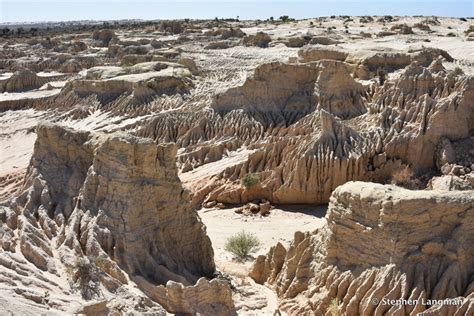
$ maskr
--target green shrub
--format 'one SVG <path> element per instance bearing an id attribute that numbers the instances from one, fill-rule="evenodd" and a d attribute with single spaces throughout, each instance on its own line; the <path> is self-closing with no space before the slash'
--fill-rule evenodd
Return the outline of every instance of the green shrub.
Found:
<path id="1" fill-rule="evenodd" d="M 452 72 L 454 76 L 460 76 L 464 75 L 464 71 L 459 67 L 455 67 Z"/>
<path id="2" fill-rule="evenodd" d="M 260 246 L 260 242 L 256 236 L 250 233 L 246 233 L 245 231 L 241 231 L 241 232 L 234 235 L 228 238 L 225 244 L 225 250 L 230 252 L 237 256 L 240 259 L 244 259 L 251 253 L 257 250 Z"/>
<path id="3" fill-rule="evenodd" d="M 377 74 L 379 78 L 379 84 L 382 85 L 383 85 L 386 79 L 387 73 L 386 71 L 382 69 L 378 69 L 377 72 Z"/>
<path id="4" fill-rule="evenodd" d="M 79 290 L 83 298 L 87 300 L 98 298 L 103 296 L 100 287 L 100 269 L 92 262 L 88 258 L 84 257 L 85 258 L 79 258 L 74 262 L 72 266 L 66 266 L 66 272 L 70 279 L 70 284 L 73 291 Z"/>
<path id="5" fill-rule="evenodd" d="M 241 183 L 247 188 L 251 187 L 259 183 L 260 181 L 260 179 L 258 175 L 254 173 L 248 173 L 241 179 Z"/>
<path id="6" fill-rule="evenodd" d="M 285 16 L 280 16 L 280 18 L 279 19 L 284 23 L 293 22 L 297 21 L 293 18 L 291 18 L 287 15 L 283 15 Z"/>
<path id="7" fill-rule="evenodd" d="M 335 299 L 332 299 L 330 304 L 328 308 L 328 310 L 332 316 L 339 316 L 340 314 L 339 308 L 340 302 L 337 298 L 333 298 Z"/>

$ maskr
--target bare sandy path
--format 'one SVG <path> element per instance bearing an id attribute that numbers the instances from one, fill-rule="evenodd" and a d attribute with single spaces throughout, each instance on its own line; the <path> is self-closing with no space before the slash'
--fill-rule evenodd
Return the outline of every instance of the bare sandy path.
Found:
<path id="1" fill-rule="evenodd" d="M 324 225 L 327 206 L 317 206 L 304 205 L 300 206 L 285 206 L 273 209 L 268 217 L 254 216 L 245 216 L 234 213 L 234 208 L 224 209 L 202 209 L 198 212 L 207 228 L 207 232 L 211 240 L 214 251 L 216 264 L 219 270 L 233 277 L 237 290 L 234 295 L 234 299 L 239 315 L 272 315 L 278 307 L 278 301 L 275 293 L 265 286 L 257 284 L 247 276 L 252 263 L 251 260 L 242 263 L 234 260 L 232 255 L 223 248 L 227 238 L 243 230 L 256 235 L 261 243 L 261 247 L 254 256 L 265 253 L 278 242 L 288 245 L 292 239 L 296 231 L 312 231 Z"/>

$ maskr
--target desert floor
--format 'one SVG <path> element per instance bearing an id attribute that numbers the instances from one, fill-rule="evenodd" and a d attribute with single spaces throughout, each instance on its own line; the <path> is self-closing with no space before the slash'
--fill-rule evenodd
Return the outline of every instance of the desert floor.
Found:
<path id="1" fill-rule="evenodd" d="M 265 287 L 255 283 L 248 275 L 249 270 L 253 262 L 251 258 L 243 262 L 237 260 L 228 252 L 224 249 L 227 238 L 243 230 L 256 236 L 262 244 L 259 249 L 253 256 L 265 254 L 269 248 L 280 242 L 286 246 L 290 243 L 296 231 L 312 231 L 323 226 L 325 221 L 326 206 L 289 205 L 272 209 L 270 216 L 264 217 L 259 215 L 253 216 L 247 216 L 234 213 L 234 208 L 220 209 L 216 208 L 202 209 L 198 212 L 207 228 L 207 232 L 211 240 L 215 255 L 215 260 L 218 270 L 235 278 L 237 288 L 241 290 L 241 297 L 235 297 L 237 306 L 243 314 L 248 314 L 262 313 L 266 314 L 273 313 L 277 308 L 277 298 L 274 292 Z"/>

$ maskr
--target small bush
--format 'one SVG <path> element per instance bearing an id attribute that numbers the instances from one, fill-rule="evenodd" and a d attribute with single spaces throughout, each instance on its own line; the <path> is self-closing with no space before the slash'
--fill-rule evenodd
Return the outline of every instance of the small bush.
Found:
<path id="1" fill-rule="evenodd" d="M 452 80 L 456 80 L 457 77 L 462 76 L 464 75 L 464 71 L 459 67 L 455 67 L 454 69 L 448 72 L 447 77 L 447 78 Z"/>
<path id="2" fill-rule="evenodd" d="M 96 266 L 100 268 L 101 268 L 108 265 L 109 261 L 107 258 L 107 257 L 101 255 L 93 258 L 92 257 L 94 265 Z"/>
<path id="3" fill-rule="evenodd" d="M 397 170 L 395 170 L 392 174 L 391 180 L 390 183 L 399 186 L 403 187 L 407 189 L 414 190 L 421 189 L 422 185 L 421 181 L 417 178 L 409 166 L 402 166 Z"/>
<path id="4" fill-rule="evenodd" d="M 412 175 L 412 173 L 411 169 L 407 166 L 403 168 L 401 168 L 393 173 L 392 176 L 392 184 L 396 184 L 398 185 L 407 182 L 411 179 Z"/>
<path id="5" fill-rule="evenodd" d="M 339 316 L 340 314 L 339 308 L 340 302 L 337 298 L 333 298 L 335 299 L 332 299 L 330 304 L 328 308 L 328 310 L 331 314 L 333 316 Z"/>
<path id="6" fill-rule="evenodd" d="M 455 67 L 452 72 L 453 75 L 456 76 L 460 76 L 464 75 L 464 71 L 459 67 Z"/>
<path id="7" fill-rule="evenodd" d="M 225 250 L 230 252 L 237 256 L 240 259 L 244 259 L 249 256 L 249 254 L 256 251 L 260 247 L 260 242 L 256 236 L 250 233 L 246 233 L 245 231 L 241 231 L 241 232 L 228 238 L 225 244 Z"/>
<path id="8" fill-rule="evenodd" d="M 184 32 L 184 28 L 183 23 L 182 21 L 163 21 L 160 23 L 159 30 L 161 31 L 173 34 L 179 34 L 183 32 Z M 218 18 L 216 18 L 216 21 L 218 21 Z"/>
<path id="9" fill-rule="evenodd" d="M 287 15 L 283 15 L 285 16 L 280 16 L 279 19 L 284 23 L 293 22 L 297 21 L 293 18 L 291 18 Z"/>
<path id="10" fill-rule="evenodd" d="M 258 175 L 254 173 L 248 173 L 241 179 L 241 183 L 247 188 L 251 187 L 259 183 L 260 179 Z"/>
<path id="11" fill-rule="evenodd" d="M 83 298 L 87 300 L 92 299 L 98 298 L 103 296 L 100 287 L 100 269 L 87 258 L 79 258 L 74 262 L 73 266 L 67 266 L 66 271 L 70 278 L 71 286 L 72 290 L 79 290 Z"/>
<path id="12" fill-rule="evenodd" d="M 386 79 L 387 73 L 386 71 L 382 69 L 378 69 L 377 72 L 377 74 L 379 78 L 379 84 L 382 86 L 384 83 Z"/>

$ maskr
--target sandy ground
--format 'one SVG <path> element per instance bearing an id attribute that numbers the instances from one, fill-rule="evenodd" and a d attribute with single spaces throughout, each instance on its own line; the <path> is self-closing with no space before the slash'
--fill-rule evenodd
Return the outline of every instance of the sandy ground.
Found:
<path id="1" fill-rule="evenodd" d="M 0 113 L 0 177 L 4 176 L 9 173 L 16 172 L 27 167 L 33 150 L 34 143 L 36 139 L 35 128 L 40 121 L 46 121 L 55 120 L 53 113 L 28 109 L 27 110 L 7 111 Z M 85 118 L 80 120 L 67 119 L 59 122 L 62 125 L 80 130 L 91 131 L 112 131 L 121 129 L 133 124 L 140 120 L 147 119 L 148 115 L 129 118 L 122 116 L 111 116 L 110 114 L 99 111 L 95 111 Z"/>
<path id="2" fill-rule="evenodd" d="M 50 97 L 54 95 L 56 95 L 60 93 L 61 89 L 54 89 L 50 90 L 39 90 L 23 92 L 16 92 L 8 93 L 6 92 L 2 94 L 0 94 L 0 102 L 7 101 L 19 100 L 24 99 L 34 99 Z"/>
<path id="3" fill-rule="evenodd" d="M 35 126 L 45 117 L 45 112 L 28 109 L 29 110 L 7 111 L 0 114 L 0 177 L 4 176 L 9 173 L 16 172 L 27 167 L 33 150 L 33 146 L 36 139 L 36 135 L 34 131 Z"/>
<path id="4" fill-rule="evenodd" d="M 233 277 L 236 286 L 239 293 L 234 294 L 234 298 L 239 315 L 272 315 L 278 305 L 276 294 L 268 288 L 257 284 L 247 276 L 253 260 L 248 260 L 244 262 L 240 262 L 234 259 L 233 255 L 224 249 L 227 238 L 243 230 L 256 236 L 261 241 L 261 246 L 254 256 L 267 253 L 269 248 L 280 242 L 286 246 L 290 243 L 296 231 L 312 231 L 324 225 L 327 206 L 316 206 L 303 205 L 299 206 L 286 206 L 273 209 L 268 217 L 254 216 L 245 216 L 234 213 L 234 208 L 224 209 L 213 208 L 200 210 L 199 214 L 207 228 L 207 232 L 213 245 L 215 260 L 218 270 Z"/>
<path id="5" fill-rule="evenodd" d="M 40 111 L 31 109 L 23 110 L 0 112 L 0 202 L 7 200 L 19 191 L 25 173 L 31 157 L 36 139 L 35 127 L 42 121 L 57 121 L 54 112 Z M 135 123 L 140 120 L 146 119 L 148 116 L 140 116 L 132 118 L 128 118 L 123 116 L 111 116 L 110 114 L 99 111 L 95 111 L 85 118 L 80 120 L 76 120 L 68 119 L 60 121 L 60 124 L 79 130 L 93 131 L 109 131 L 119 130 Z"/>

